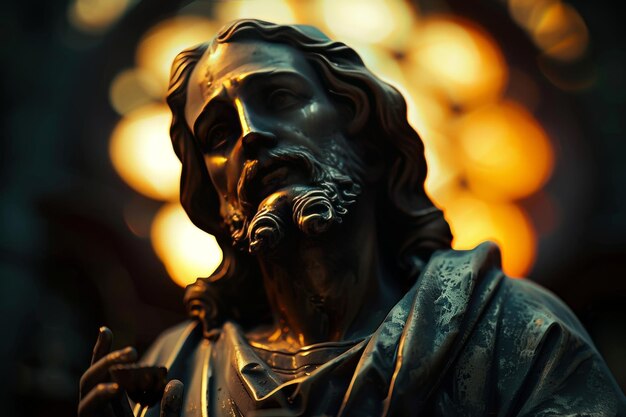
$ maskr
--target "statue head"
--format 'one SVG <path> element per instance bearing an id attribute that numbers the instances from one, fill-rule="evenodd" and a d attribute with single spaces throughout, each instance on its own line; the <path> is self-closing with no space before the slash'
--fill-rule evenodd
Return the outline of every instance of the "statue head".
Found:
<path id="1" fill-rule="evenodd" d="M 259 269 L 251 252 L 267 253 L 279 246 L 285 233 L 302 233 L 304 237 L 325 233 L 350 214 L 351 205 L 372 188 L 376 188 L 374 207 L 379 238 L 387 259 L 391 259 L 403 284 L 409 286 L 434 250 L 450 247 L 451 234 L 441 212 L 432 203 L 425 192 L 426 165 L 423 146 L 418 134 L 408 123 L 405 100 L 397 90 L 371 73 L 354 50 L 342 43 L 332 41 L 316 29 L 308 26 L 284 26 L 246 18 L 229 23 L 211 42 L 180 52 L 173 65 L 167 101 L 172 111 L 171 137 L 177 155 L 182 163 L 181 202 L 194 224 L 215 236 L 224 252 L 224 261 L 211 277 L 201 279 L 187 289 L 186 300 L 189 311 L 213 325 L 225 318 L 234 319 L 245 325 L 263 319 L 267 314 Z"/>

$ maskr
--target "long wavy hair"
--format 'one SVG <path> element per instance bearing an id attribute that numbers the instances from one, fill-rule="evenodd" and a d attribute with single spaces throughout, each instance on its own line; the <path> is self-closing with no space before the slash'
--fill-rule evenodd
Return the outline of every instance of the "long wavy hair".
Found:
<path id="1" fill-rule="evenodd" d="M 192 222 L 201 229 L 215 236 L 223 251 L 223 262 L 210 277 L 200 278 L 186 289 L 185 302 L 189 313 L 203 322 L 207 334 L 225 320 L 232 319 L 245 326 L 252 326 L 268 319 L 270 314 L 258 265 L 249 254 L 233 248 L 230 235 L 220 214 L 218 196 L 210 180 L 199 144 L 185 121 L 185 112 L 187 85 L 194 67 L 205 54 L 210 54 L 218 44 L 251 40 L 286 44 L 300 51 L 317 72 L 333 100 L 350 108 L 352 117 L 345 134 L 361 146 L 365 146 L 383 159 L 387 192 L 382 194 L 377 202 L 377 220 L 383 255 L 394 262 L 398 273 L 397 279 L 409 287 L 434 250 L 450 248 L 452 235 L 441 211 L 435 207 L 425 192 L 424 186 L 427 170 L 422 140 L 408 122 L 405 100 L 397 90 L 371 73 L 355 51 L 341 42 L 334 42 L 314 27 L 299 25 L 279 25 L 254 19 L 240 19 L 227 24 L 211 42 L 199 45 L 181 52 L 173 63 L 167 101 L 173 116 L 170 132 L 174 149 L 182 164 L 180 195 L 181 202 Z"/>

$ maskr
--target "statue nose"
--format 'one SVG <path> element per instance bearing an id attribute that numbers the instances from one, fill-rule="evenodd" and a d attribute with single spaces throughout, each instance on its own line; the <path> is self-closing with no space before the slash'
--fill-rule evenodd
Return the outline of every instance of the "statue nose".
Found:
<path id="1" fill-rule="evenodd" d="M 275 146 L 277 142 L 275 135 L 269 132 L 256 130 L 249 130 L 248 133 L 244 133 L 242 140 L 243 147 L 248 151 L 258 151 L 258 149 L 263 147 L 267 148 L 271 148 Z"/>
<path id="2" fill-rule="evenodd" d="M 244 108 L 241 104 L 239 107 L 239 117 L 241 125 L 242 137 L 242 144 L 246 151 L 257 151 L 259 148 L 264 147 L 270 148 L 275 146 L 277 142 L 276 136 L 272 133 L 262 128 L 259 124 L 257 119 L 249 110 Z"/>

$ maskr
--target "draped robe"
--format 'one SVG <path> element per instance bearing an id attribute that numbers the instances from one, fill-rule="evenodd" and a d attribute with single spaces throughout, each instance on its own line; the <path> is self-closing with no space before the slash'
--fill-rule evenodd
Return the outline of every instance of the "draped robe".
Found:
<path id="1" fill-rule="evenodd" d="M 225 323 L 214 340 L 204 339 L 201 324 L 194 322 L 184 323 L 162 334 L 144 358 L 144 362 L 169 367 L 168 378 L 180 379 L 185 384 L 184 417 L 225 416 L 577 416 L 626 416 L 626 399 L 588 335 L 572 312 L 551 293 L 528 280 L 509 279 L 501 272 L 499 250 L 494 244 L 485 243 L 470 251 L 436 251 L 411 288 L 389 312 L 385 320 L 372 335 L 364 339 L 308 346 L 297 352 L 272 352 L 249 343 L 236 323 Z M 137 415 L 159 416 L 158 404 L 150 409 L 134 408 Z"/>

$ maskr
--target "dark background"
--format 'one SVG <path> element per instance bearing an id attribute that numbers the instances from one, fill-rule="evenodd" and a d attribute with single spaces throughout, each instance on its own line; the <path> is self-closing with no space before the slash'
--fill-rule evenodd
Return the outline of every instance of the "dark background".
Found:
<path id="1" fill-rule="evenodd" d="M 136 195 L 114 172 L 108 156 L 108 137 L 118 117 L 108 103 L 108 91 L 111 80 L 121 69 L 132 66 L 137 41 L 148 28 L 190 2 L 158 0 L 137 2 L 109 32 L 96 36 L 82 34 L 67 24 L 67 2 L 4 2 L 1 17 L 2 97 L 0 273 L 2 403 L 4 416 L 74 416 L 77 402 L 77 381 L 88 363 L 99 325 L 106 324 L 114 330 L 116 348 L 132 343 L 141 353 L 161 330 L 183 319 L 182 290 L 170 280 L 147 240 L 131 234 L 122 219 L 122 207 L 131 200 L 141 205 L 148 214 L 156 211 L 161 204 Z M 584 323 L 622 388 L 626 389 L 626 179 L 626 152 L 624 106 L 626 95 L 622 20 L 607 1 L 568 1 L 581 13 L 589 29 L 591 41 L 586 57 L 574 65 L 562 66 L 537 60 L 538 51 L 510 18 L 502 1 L 448 1 L 449 10 L 475 20 L 497 39 L 510 65 L 526 72 L 540 88 L 541 100 L 534 113 L 551 136 L 558 159 L 554 174 L 545 189 L 559 205 L 558 226 L 541 236 L 537 263 L 529 276 L 562 297 Z M 555 216 L 544 211 L 540 198 L 532 197 L 523 202 L 539 230 Z M 424 13 L 442 6 L 438 1 L 420 1 Z M 590 87 L 571 91 L 569 87 L 583 80 L 594 80 Z M 507 94 L 513 98 L 523 95 L 512 83 Z"/>

